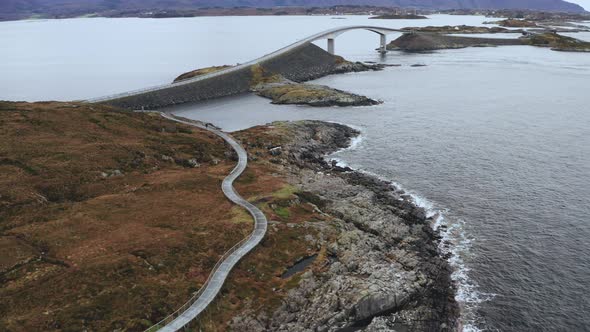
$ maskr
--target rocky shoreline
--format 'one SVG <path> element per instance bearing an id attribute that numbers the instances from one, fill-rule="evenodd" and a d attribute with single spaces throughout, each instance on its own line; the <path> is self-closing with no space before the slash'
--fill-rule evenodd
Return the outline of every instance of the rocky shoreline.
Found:
<path id="1" fill-rule="evenodd" d="M 231 328 L 236 331 L 381 331 L 386 328 L 410 331 L 454 331 L 458 329 L 459 308 L 454 298 L 455 291 L 447 258 L 437 250 L 441 236 L 431 228 L 432 219 L 427 217 L 425 210 L 415 205 L 409 195 L 387 182 L 366 174 L 325 161 L 324 156 L 348 146 L 352 138 L 360 133 L 344 125 L 314 121 L 302 121 L 289 123 L 278 123 L 262 129 L 286 131 L 289 138 L 281 147 L 273 147 L 271 163 L 277 164 L 283 174 L 288 174 L 288 181 L 300 191 L 300 199 L 313 203 L 318 211 L 327 216 L 328 221 L 316 221 L 310 225 L 318 230 L 317 236 L 299 239 L 311 247 L 324 248 L 313 267 L 289 277 L 296 278 L 298 286 L 288 292 L 277 309 L 270 313 L 245 312 L 232 319 Z M 327 236 L 335 231 L 337 236 Z M 246 147 L 255 145 L 246 142 Z"/>

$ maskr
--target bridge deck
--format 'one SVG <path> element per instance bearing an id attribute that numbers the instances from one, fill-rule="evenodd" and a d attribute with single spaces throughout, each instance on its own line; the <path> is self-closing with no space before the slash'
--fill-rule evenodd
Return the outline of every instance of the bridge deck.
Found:
<path id="1" fill-rule="evenodd" d="M 107 102 L 119 99 L 167 89 L 196 82 L 205 80 L 241 70 L 254 65 L 262 63 L 282 55 L 308 43 L 318 40 L 325 39 L 332 39 L 345 32 L 353 30 L 368 30 L 383 35 L 398 32 L 404 32 L 403 30 L 373 26 L 346 26 L 330 29 L 310 36 L 257 59 L 233 67 L 185 80 L 176 83 L 172 83 L 116 94 L 87 100 L 87 102 L 94 103 L 98 103 Z"/>

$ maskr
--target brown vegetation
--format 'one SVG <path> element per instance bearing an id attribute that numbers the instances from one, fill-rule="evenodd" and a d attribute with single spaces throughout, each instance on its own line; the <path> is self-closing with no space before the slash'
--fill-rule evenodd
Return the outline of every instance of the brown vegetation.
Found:
<path id="1" fill-rule="evenodd" d="M 282 75 L 276 73 L 272 73 L 267 70 L 259 64 L 255 64 L 250 67 L 252 77 L 250 83 L 250 87 L 254 88 L 259 85 L 263 84 L 284 82 L 287 81 Z"/>
<path id="2" fill-rule="evenodd" d="M 168 121 L 158 115 L 123 112 L 102 106 L 59 103 L 0 103 L 0 116 L 0 229 L 0 331 L 111 331 L 117 329 L 140 331 L 161 319 L 185 302 L 202 284 L 220 255 L 251 231 L 252 222 L 239 214 L 220 191 L 220 182 L 233 166 L 223 142 L 210 133 Z M 297 277 L 283 281 L 279 276 L 296 260 L 320 249 L 307 247 L 299 239 L 314 232 L 311 227 L 297 227 L 318 218 L 310 204 L 300 200 L 269 159 L 264 147 L 259 147 L 260 156 L 239 180 L 238 189 L 245 197 L 252 198 L 274 222 L 261 246 L 239 264 L 217 302 L 199 322 L 209 330 L 222 330 L 230 317 L 249 303 L 254 310 L 267 310 L 277 304 L 287 288 L 296 285 Z M 255 141 L 259 132 L 253 131 L 247 138 Z"/>

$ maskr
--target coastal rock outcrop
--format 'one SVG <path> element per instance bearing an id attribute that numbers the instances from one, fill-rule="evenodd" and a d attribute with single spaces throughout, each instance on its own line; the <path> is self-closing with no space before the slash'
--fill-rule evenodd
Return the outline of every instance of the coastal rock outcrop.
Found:
<path id="1" fill-rule="evenodd" d="M 364 328 L 376 331 L 380 328 L 392 329 L 402 326 L 410 331 L 454 331 L 457 327 L 458 308 L 454 298 L 454 286 L 450 278 L 451 270 L 448 263 L 438 250 L 439 237 L 432 228 L 424 210 L 414 204 L 411 198 L 398 188 L 373 176 L 351 170 L 337 172 L 334 163 L 324 160 L 325 154 L 344 148 L 358 132 L 346 126 L 315 121 L 277 123 L 270 126 L 289 136 L 281 147 L 283 152 L 276 160 L 291 176 L 289 182 L 313 201 L 317 203 L 316 208 L 327 216 L 332 216 L 324 227 L 338 231 L 336 238 L 329 238 L 320 231 L 312 244 L 326 249 L 314 267 L 290 277 L 298 279 L 298 286 L 288 291 L 278 308 L 271 312 L 256 313 L 251 310 L 233 318 L 231 328 L 236 331 L 351 331 Z"/>
<path id="2" fill-rule="evenodd" d="M 366 97 L 344 91 L 331 88 L 327 86 L 298 83 L 273 83 L 260 86 L 256 89 L 256 93 L 261 96 L 271 99 L 273 104 L 287 104 L 306 105 L 319 107 L 334 106 L 367 106 L 379 104 L 381 102 Z"/>

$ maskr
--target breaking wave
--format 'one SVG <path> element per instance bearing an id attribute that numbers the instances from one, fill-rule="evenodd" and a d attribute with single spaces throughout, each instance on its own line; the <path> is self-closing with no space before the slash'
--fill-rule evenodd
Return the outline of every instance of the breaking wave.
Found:
<path id="1" fill-rule="evenodd" d="M 471 255 L 470 250 L 473 240 L 465 230 L 465 221 L 459 218 L 452 218 L 448 209 L 439 207 L 435 204 L 422 196 L 410 190 L 406 190 L 402 185 L 382 176 L 363 169 L 355 165 L 351 165 L 337 156 L 343 152 L 358 149 L 364 139 L 361 128 L 345 124 L 362 133 L 350 141 L 350 145 L 331 154 L 326 157 L 329 161 L 336 161 L 336 165 L 343 167 L 350 167 L 360 172 L 374 176 L 382 180 L 389 182 L 397 189 L 402 190 L 411 197 L 414 204 L 424 209 L 428 218 L 432 218 L 432 228 L 440 233 L 441 239 L 439 243 L 439 251 L 444 255 L 450 254 L 448 260 L 453 270 L 451 277 L 457 288 L 455 299 L 459 303 L 461 310 L 461 315 L 460 319 L 463 332 L 478 332 L 483 330 L 477 327 L 477 323 L 480 319 L 477 315 L 477 309 L 479 304 L 493 299 L 495 295 L 481 292 L 477 284 L 469 275 L 470 270 L 464 260 Z"/>

